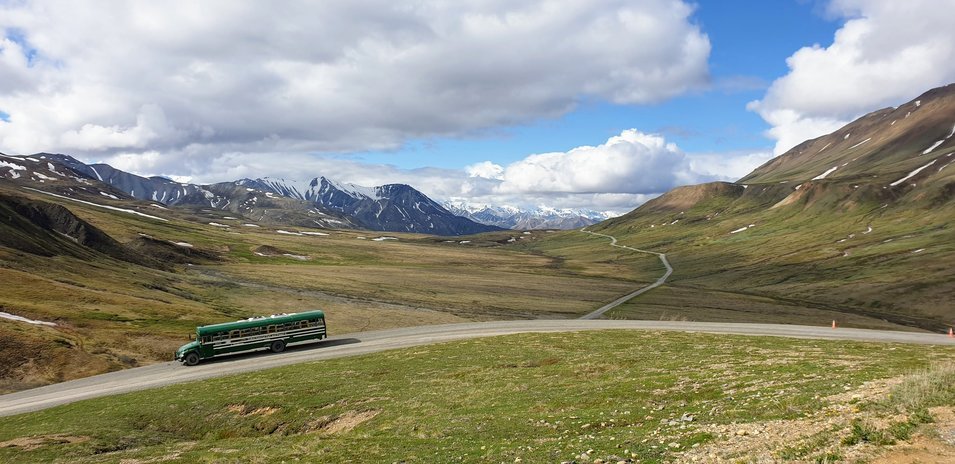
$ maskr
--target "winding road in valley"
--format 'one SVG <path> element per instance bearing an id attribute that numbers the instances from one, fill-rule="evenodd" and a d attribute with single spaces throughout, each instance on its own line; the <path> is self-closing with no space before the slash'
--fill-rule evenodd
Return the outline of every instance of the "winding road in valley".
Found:
<path id="1" fill-rule="evenodd" d="M 40 410 L 87 399 L 306 362 L 360 355 L 402 348 L 466 339 L 534 332 L 538 333 L 598 330 L 645 330 L 762 336 L 955 346 L 955 339 L 944 335 L 919 332 L 906 332 L 791 325 L 664 321 L 610 320 L 596 319 L 607 311 L 647 291 L 662 285 L 674 270 L 664 254 L 642 250 L 617 244 L 616 237 L 582 230 L 586 233 L 611 239 L 610 246 L 658 256 L 667 271 L 655 282 L 620 298 L 576 320 L 536 320 L 502 321 L 425 326 L 366 332 L 333 337 L 316 343 L 289 346 L 287 351 L 279 354 L 255 352 L 206 360 L 196 366 L 188 367 L 176 362 L 168 362 L 114 372 L 0 396 L 0 417 Z"/>
<path id="2" fill-rule="evenodd" d="M 673 268 L 667 259 L 665 254 L 661 253 L 638 249 L 631 247 L 617 244 L 617 238 L 609 235 L 587 231 L 584 227 L 580 232 L 611 239 L 610 246 L 630 250 L 636 252 L 655 255 L 659 258 L 666 269 L 665 274 L 651 284 L 624 296 L 596 310 L 581 317 L 580 319 L 597 319 L 610 310 L 631 299 L 663 284 L 673 272 Z"/>

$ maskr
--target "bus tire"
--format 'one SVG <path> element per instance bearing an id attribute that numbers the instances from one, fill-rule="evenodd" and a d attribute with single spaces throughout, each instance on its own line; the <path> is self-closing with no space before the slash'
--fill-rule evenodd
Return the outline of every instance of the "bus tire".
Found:
<path id="1" fill-rule="evenodd" d="M 275 340 L 270 346 L 270 351 L 274 353 L 279 353 L 285 350 L 286 346 L 285 342 L 281 340 Z"/>
<path id="2" fill-rule="evenodd" d="M 187 353 L 183 359 L 183 364 L 190 366 L 194 366 L 198 364 L 200 360 L 199 354 L 195 352 Z"/>

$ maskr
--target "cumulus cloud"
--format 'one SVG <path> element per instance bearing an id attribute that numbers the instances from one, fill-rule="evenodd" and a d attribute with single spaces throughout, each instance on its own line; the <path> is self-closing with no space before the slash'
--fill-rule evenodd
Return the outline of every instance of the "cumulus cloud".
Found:
<path id="1" fill-rule="evenodd" d="M 680 0 L 623 0 L 512 2 L 498 0 L 389 2 L 385 1 L 297 1 L 264 3 L 227 1 L 122 2 L 47 0 L 0 4 L 0 111 L 9 114 L 9 122 L 0 122 L 0 147 L 12 152 L 61 151 L 87 158 L 152 152 L 189 154 L 196 157 L 225 153 L 268 153 L 341 152 L 392 149 L 409 140 L 430 137 L 459 136 L 560 115 L 572 110 L 581 99 L 596 99 L 621 104 L 640 104 L 660 101 L 706 85 L 710 41 L 690 19 L 693 8 Z"/>
<path id="2" fill-rule="evenodd" d="M 686 179 L 679 179 L 686 171 L 687 158 L 674 144 L 666 142 L 662 136 L 641 133 L 634 129 L 629 129 L 597 146 L 582 146 L 566 152 L 538 154 L 531 155 L 508 166 L 504 171 L 502 182 L 498 189 L 501 193 L 644 193 L 661 192 Z"/>
<path id="3" fill-rule="evenodd" d="M 490 161 L 484 161 L 466 167 L 465 171 L 469 177 L 473 177 L 502 180 L 503 179 L 504 169 L 503 167 Z"/>
<path id="4" fill-rule="evenodd" d="M 765 152 L 751 152 L 687 154 L 661 136 L 628 129 L 596 146 L 582 146 L 563 152 L 532 154 L 505 167 L 486 162 L 470 166 L 467 171 L 468 177 L 459 193 L 439 192 L 442 197 L 468 197 L 483 203 L 525 206 L 548 205 L 626 212 L 653 197 L 677 186 L 712 181 L 730 181 L 740 178 L 771 158 L 772 154 Z"/>
<path id="5" fill-rule="evenodd" d="M 848 20 L 836 33 L 832 44 L 827 47 L 816 45 L 802 48 L 787 59 L 789 73 L 773 82 L 763 99 L 750 103 L 749 109 L 758 112 L 772 127 L 767 134 L 777 141 L 775 151 L 778 155 L 803 141 L 832 131 L 867 112 L 906 101 L 929 89 L 955 81 L 955 30 L 951 26 L 955 21 L 955 0 L 833 0 L 827 8 L 830 15 Z"/>

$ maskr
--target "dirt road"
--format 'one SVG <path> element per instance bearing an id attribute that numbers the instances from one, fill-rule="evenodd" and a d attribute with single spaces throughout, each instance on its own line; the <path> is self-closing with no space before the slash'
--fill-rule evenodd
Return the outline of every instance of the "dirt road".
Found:
<path id="1" fill-rule="evenodd" d="M 610 246 L 630 250 L 636 252 L 655 255 L 659 258 L 666 269 L 665 273 L 653 283 L 624 296 L 596 310 L 581 317 L 580 319 L 597 319 L 609 310 L 614 308 L 627 301 L 663 284 L 673 272 L 673 267 L 671 266 L 664 253 L 652 252 L 618 244 L 616 238 L 612 236 L 588 231 L 584 228 L 580 232 L 611 239 Z"/>

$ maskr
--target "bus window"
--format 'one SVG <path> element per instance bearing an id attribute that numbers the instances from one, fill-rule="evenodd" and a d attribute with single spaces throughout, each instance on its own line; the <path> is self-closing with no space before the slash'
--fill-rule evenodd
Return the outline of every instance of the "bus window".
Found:
<path id="1" fill-rule="evenodd" d="M 274 325 L 269 325 L 267 328 L 267 333 L 271 334 L 276 332 L 276 326 Z"/>
<path id="2" fill-rule="evenodd" d="M 239 338 L 240 336 L 240 331 L 238 330 L 234 330 L 229 333 L 229 337 L 232 338 Z"/>

